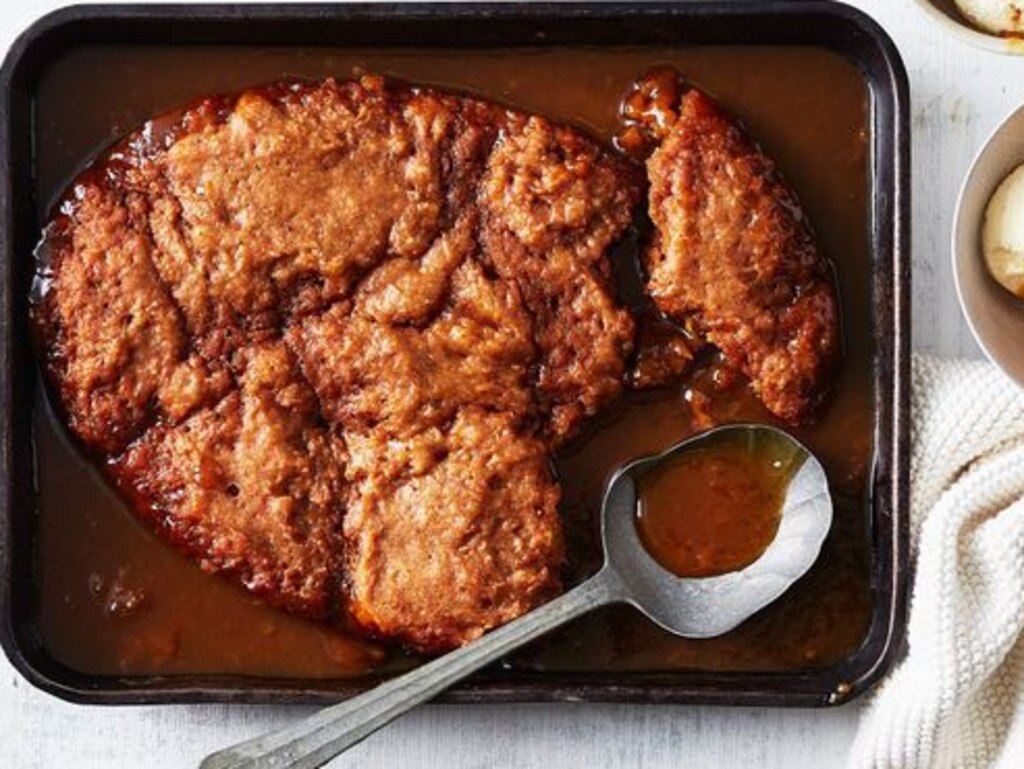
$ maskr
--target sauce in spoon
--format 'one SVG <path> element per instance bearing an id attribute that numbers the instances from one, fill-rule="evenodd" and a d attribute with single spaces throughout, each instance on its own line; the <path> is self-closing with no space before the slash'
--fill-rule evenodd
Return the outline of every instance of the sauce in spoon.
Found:
<path id="1" fill-rule="evenodd" d="M 665 568 L 680 577 L 708 577 L 742 569 L 755 561 L 774 539 L 789 482 L 802 457 L 788 445 L 770 437 L 728 433 L 719 439 L 697 445 L 639 478 L 636 514 L 637 529 L 644 547 Z"/>

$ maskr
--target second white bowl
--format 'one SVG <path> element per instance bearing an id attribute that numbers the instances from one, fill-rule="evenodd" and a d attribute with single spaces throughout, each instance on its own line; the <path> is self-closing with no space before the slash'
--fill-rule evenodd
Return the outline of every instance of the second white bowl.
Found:
<path id="1" fill-rule="evenodd" d="M 954 36 L 971 44 L 981 48 L 1003 54 L 1024 55 L 1024 39 L 1017 37 L 1002 37 L 982 31 L 974 27 L 957 11 L 954 0 L 915 0 L 925 13 Z"/>

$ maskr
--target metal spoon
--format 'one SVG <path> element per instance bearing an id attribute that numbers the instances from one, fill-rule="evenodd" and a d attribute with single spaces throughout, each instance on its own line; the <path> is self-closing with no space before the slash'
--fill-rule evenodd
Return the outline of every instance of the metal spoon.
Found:
<path id="1" fill-rule="evenodd" d="M 831 525 L 832 505 L 825 473 L 815 457 L 787 433 L 763 425 L 734 425 L 717 428 L 677 444 L 661 454 L 637 460 L 618 470 L 606 486 L 601 521 L 605 561 L 603 568 L 589 580 L 543 606 L 458 649 L 363 694 L 326 709 L 294 725 L 209 755 L 201 764 L 201 769 L 312 768 L 323 764 L 419 704 L 429 700 L 463 678 L 530 641 L 597 607 L 613 603 L 629 603 L 666 630 L 684 637 L 705 638 L 724 634 L 776 599 L 813 565 Z M 740 430 L 745 440 L 770 440 L 784 447 L 794 470 L 787 490 L 777 534 L 763 554 L 753 563 L 739 571 L 706 578 L 679 578 L 658 564 L 643 547 L 635 526 L 638 480 L 645 472 L 703 441 L 726 436 Z"/>

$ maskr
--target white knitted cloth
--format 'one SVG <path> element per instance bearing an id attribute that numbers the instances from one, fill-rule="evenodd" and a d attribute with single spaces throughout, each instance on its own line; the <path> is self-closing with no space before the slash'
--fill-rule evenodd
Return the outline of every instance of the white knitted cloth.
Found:
<path id="1" fill-rule="evenodd" d="M 850 767 L 973 767 L 1024 768 L 1024 394 L 990 364 L 915 357 L 913 374 L 912 541 L 917 555 L 905 658 L 880 688 L 864 714 L 850 759 Z"/>

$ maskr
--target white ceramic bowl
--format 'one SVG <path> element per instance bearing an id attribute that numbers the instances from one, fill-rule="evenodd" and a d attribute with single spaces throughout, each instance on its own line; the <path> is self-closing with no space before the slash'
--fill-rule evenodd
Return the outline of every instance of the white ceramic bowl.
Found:
<path id="1" fill-rule="evenodd" d="M 924 12 L 954 36 L 977 47 L 1004 54 L 1024 55 L 1024 39 L 1002 37 L 984 32 L 974 27 L 959 13 L 953 0 L 913 0 L 922 8 Z"/>
<path id="2" fill-rule="evenodd" d="M 961 190 L 954 219 L 952 238 L 953 267 L 957 291 L 964 314 L 976 339 L 988 357 L 1019 385 L 1024 388 L 1024 300 L 1016 297 L 997 283 L 989 273 L 984 261 L 981 244 L 981 234 L 986 205 L 998 186 L 1009 173 L 1024 162 L 1024 105 L 1009 115 L 988 139 L 975 159 Z"/>

